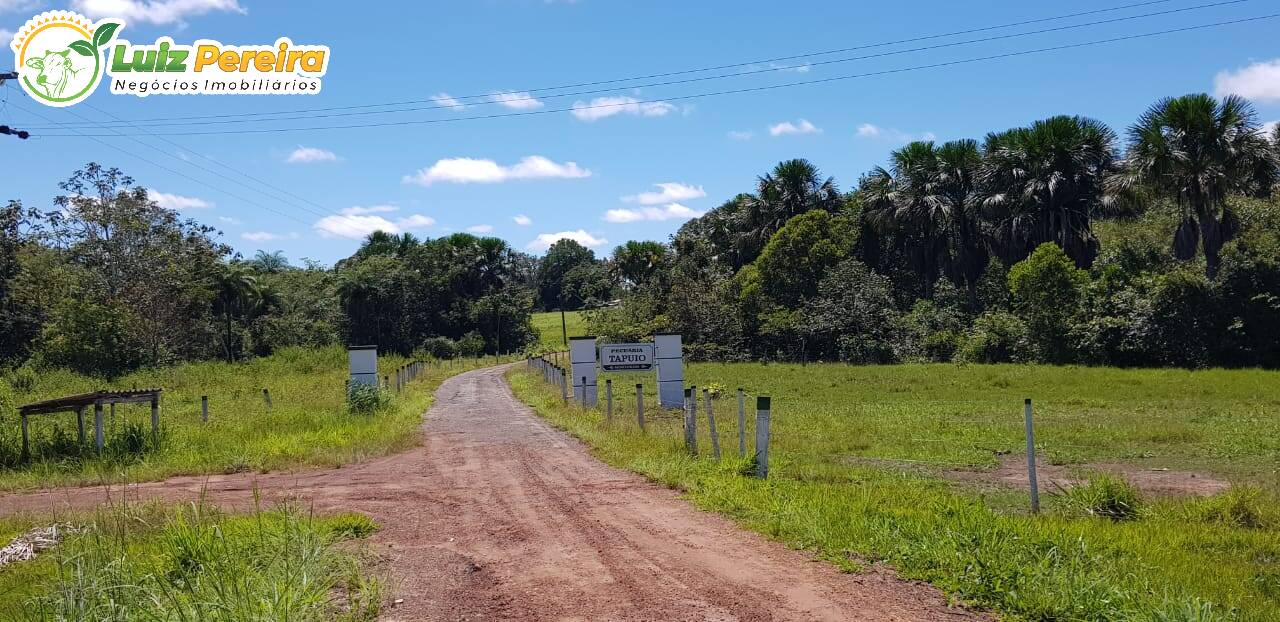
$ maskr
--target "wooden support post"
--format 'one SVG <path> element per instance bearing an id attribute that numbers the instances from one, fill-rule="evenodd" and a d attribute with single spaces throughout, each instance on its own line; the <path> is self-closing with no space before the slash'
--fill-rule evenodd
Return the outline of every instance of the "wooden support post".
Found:
<path id="1" fill-rule="evenodd" d="M 585 410 L 587 407 L 587 383 L 586 385 L 587 377 L 582 375 L 581 380 L 581 407 Z"/>
<path id="2" fill-rule="evenodd" d="M 684 390 L 684 432 L 686 449 L 690 455 L 696 456 L 698 452 L 697 448 L 696 411 L 697 400 L 696 387 L 691 387 Z"/>
<path id="3" fill-rule="evenodd" d="M 738 437 L 739 453 L 740 457 L 745 457 L 746 453 L 746 428 L 745 401 L 744 390 L 740 386 L 737 390 L 738 422 Z"/>
<path id="4" fill-rule="evenodd" d="M 770 398 L 766 396 L 757 396 L 756 428 L 755 433 L 755 455 L 757 463 L 757 477 L 761 479 L 767 479 L 769 468 L 768 464 L 769 460 L 770 428 L 771 421 Z"/>
<path id="5" fill-rule="evenodd" d="M 273 405 L 271 397 L 268 389 L 263 387 L 262 391 L 265 403 L 268 409 L 272 409 Z"/>
<path id="6" fill-rule="evenodd" d="M 83 446 L 86 440 L 84 416 L 84 407 L 79 407 L 75 410 L 77 418 L 78 440 L 79 444 Z"/>
<path id="7" fill-rule="evenodd" d="M 208 423 L 208 396 L 206 395 L 201 397 L 201 409 L 202 421 Z"/>
<path id="8" fill-rule="evenodd" d="M 151 422 L 151 426 L 153 442 L 158 442 L 159 436 L 159 397 L 152 397 L 150 402 Z"/>
<path id="9" fill-rule="evenodd" d="M 23 462 L 27 461 L 30 457 L 28 421 L 28 416 L 24 413 L 20 415 L 21 423 L 22 449 L 21 458 Z"/>
<path id="10" fill-rule="evenodd" d="M 703 398 L 709 427 L 709 431 L 713 452 L 713 458 L 718 461 L 721 455 L 716 424 L 713 407 L 713 400 L 708 389 L 703 388 Z"/>
<path id="11" fill-rule="evenodd" d="M 606 379 L 605 387 L 606 391 L 606 422 L 612 422 L 613 406 L 613 399 L 611 379 Z"/>
<path id="12" fill-rule="evenodd" d="M 1024 402 L 1024 415 L 1027 456 L 1027 464 L 1030 490 L 1031 508 L 1033 513 L 1038 513 L 1040 508 L 1036 467 L 1036 454 L 1034 438 L 1032 399 L 1026 398 Z"/>
<path id="13" fill-rule="evenodd" d="M 103 406 L 100 400 L 94 403 L 94 424 L 95 446 L 99 452 L 103 451 L 105 444 L 105 439 L 103 423 Z"/>
<path id="14" fill-rule="evenodd" d="M 636 384 L 636 415 L 639 428 L 643 432 L 645 429 L 644 405 L 643 394 L 643 384 Z"/>

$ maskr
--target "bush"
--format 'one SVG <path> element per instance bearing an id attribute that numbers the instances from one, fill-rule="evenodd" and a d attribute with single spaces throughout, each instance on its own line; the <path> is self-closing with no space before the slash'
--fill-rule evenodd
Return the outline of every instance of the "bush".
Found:
<path id="1" fill-rule="evenodd" d="M 973 363 L 996 363 L 1021 362 L 1027 359 L 1026 327 L 1020 318 L 1007 312 L 999 311 L 992 311 L 980 315 L 974 322 L 972 328 L 961 338 L 955 357 L 956 362 Z"/>
<path id="2" fill-rule="evenodd" d="M 439 360 L 446 360 L 456 358 L 459 352 L 459 347 L 458 343 L 446 337 L 440 336 L 435 336 L 426 338 L 418 349 L 423 358 L 429 357 Z"/>
<path id="3" fill-rule="evenodd" d="M 485 340 L 479 333 L 472 331 L 466 334 L 456 343 L 458 352 L 461 356 L 468 357 L 478 357 L 483 355 L 485 350 Z"/>
<path id="4" fill-rule="evenodd" d="M 1102 517 L 1117 521 L 1136 518 L 1142 502 L 1140 493 L 1135 487 L 1122 477 L 1104 473 L 1097 473 L 1089 476 L 1086 484 L 1072 487 L 1063 492 L 1062 496 L 1066 507 L 1086 515 Z"/>
<path id="5" fill-rule="evenodd" d="M 1074 263 L 1060 247 L 1052 243 L 1041 244 L 1027 259 L 1013 265 L 1008 274 L 1009 289 L 1014 310 L 1026 324 L 1028 341 L 1035 347 L 1038 357 L 1048 362 L 1064 362 L 1070 359 L 1073 349 L 1068 336 L 1089 282 L 1089 273 L 1076 267 Z"/>
<path id="6" fill-rule="evenodd" d="M 347 403 L 348 411 L 354 414 L 371 414 L 385 407 L 390 401 L 389 395 L 376 385 L 348 382 L 347 389 Z"/>
<path id="7" fill-rule="evenodd" d="M 1205 500 L 1201 507 L 1203 520 L 1242 528 L 1257 529 L 1270 527 L 1280 521 L 1280 501 L 1256 486 L 1233 486 L 1229 491 Z"/>

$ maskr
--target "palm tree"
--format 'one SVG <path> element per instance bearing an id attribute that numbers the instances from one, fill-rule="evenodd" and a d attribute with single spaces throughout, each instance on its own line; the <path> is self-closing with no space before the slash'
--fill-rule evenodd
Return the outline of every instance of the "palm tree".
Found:
<path id="1" fill-rule="evenodd" d="M 214 275 L 215 299 L 215 309 L 223 315 L 225 330 L 224 352 L 228 362 L 234 362 L 236 353 L 233 325 L 235 314 L 245 315 L 260 303 L 262 292 L 256 277 L 252 275 L 240 264 L 230 264 L 222 267 L 220 271 Z"/>
<path id="2" fill-rule="evenodd" d="M 1260 194 L 1269 189 L 1276 176 L 1275 154 L 1261 131 L 1254 108 L 1245 99 L 1232 95 L 1219 101 L 1204 93 L 1163 99 L 1154 104 L 1129 130 L 1129 149 L 1124 161 L 1125 170 L 1111 181 L 1117 192 L 1135 192 L 1143 184 L 1175 200 L 1182 210 L 1182 220 L 1174 235 L 1174 254 L 1183 261 L 1194 257 L 1198 246 L 1203 249 L 1206 262 L 1206 277 L 1216 279 L 1220 261 L 1220 250 L 1235 234 L 1235 220 L 1225 201 L 1231 193 Z"/>
<path id="3" fill-rule="evenodd" d="M 289 263 L 282 251 L 276 251 L 269 253 L 263 250 L 258 250 L 250 264 L 259 272 L 270 274 L 281 272 L 289 267 Z"/>
<path id="4" fill-rule="evenodd" d="M 987 252 L 981 240 L 976 179 L 981 160 L 976 141 L 960 140 L 937 146 L 932 142 L 917 141 L 891 153 L 891 171 L 878 167 L 863 180 L 860 187 L 865 207 L 864 216 L 870 225 L 881 231 L 894 231 L 911 238 L 908 251 L 918 273 L 922 276 L 925 296 L 930 298 L 940 270 L 944 269 L 965 283 L 972 303 L 976 303 L 976 288 L 987 261 Z"/>
<path id="5" fill-rule="evenodd" d="M 793 159 L 781 162 L 769 173 L 757 179 L 757 193 L 744 198 L 738 217 L 737 229 L 740 233 L 737 244 L 744 260 L 748 262 L 758 255 L 770 237 L 792 217 L 817 209 L 833 212 L 838 211 L 844 200 L 833 178 L 829 177 L 823 179 L 816 166 L 804 159 Z"/>
<path id="6" fill-rule="evenodd" d="M 993 223 L 997 252 L 1007 265 L 1025 259 L 1040 243 L 1057 243 L 1079 267 L 1089 267 L 1098 254 L 1099 244 L 1091 229 L 1092 217 L 1103 207 L 1105 179 L 1116 170 L 1116 134 L 1102 122 L 1078 116 L 1059 116 L 1035 122 L 1031 126 L 988 135 L 983 148 L 983 162 L 980 174 L 984 211 Z"/>

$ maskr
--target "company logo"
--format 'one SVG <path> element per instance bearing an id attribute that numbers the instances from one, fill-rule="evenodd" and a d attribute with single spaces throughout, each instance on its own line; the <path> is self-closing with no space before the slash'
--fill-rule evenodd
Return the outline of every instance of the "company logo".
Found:
<path id="1" fill-rule="evenodd" d="M 67 11 L 49 11 L 33 17 L 15 35 L 11 43 L 20 85 L 31 97 L 49 106 L 60 107 L 70 106 L 88 97 L 96 88 L 104 75 L 105 61 L 104 47 L 109 44 L 123 23 L 114 19 L 104 19 L 95 23 L 81 15 Z"/>
<path id="2" fill-rule="evenodd" d="M 319 93 L 330 57 L 329 47 L 321 45 L 295 45 L 288 37 L 280 37 L 271 45 L 227 45 L 203 38 L 190 45 L 179 44 L 167 36 L 158 37 L 153 44 L 133 44 L 126 40 L 113 40 L 124 22 L 118 19 L 103 19 L 96 23 L 77 13 L 66 11 L 49 11 L 30 19 L 11 42 L 23 89 L 39 102 L 52 106 L 70 106 L 90 96 L 104 76 L 109 76 L 111 93 L 145 97 L 151 95 L 239 94 L 278 95 Z"/>

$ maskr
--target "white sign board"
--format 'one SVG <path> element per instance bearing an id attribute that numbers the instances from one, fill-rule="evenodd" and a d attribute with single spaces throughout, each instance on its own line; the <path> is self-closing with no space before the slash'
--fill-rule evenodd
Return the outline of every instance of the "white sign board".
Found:
<path id="1" fill-rule="evenodd" d="M 653 369 L 655 363 L 654 348 L 652 343 L 634 343 L 632 344 L 612 344 L 600 346 L 600 363 L 603 371 L 610 372 L 633 371 L 649 371 Z"/>

